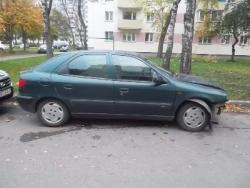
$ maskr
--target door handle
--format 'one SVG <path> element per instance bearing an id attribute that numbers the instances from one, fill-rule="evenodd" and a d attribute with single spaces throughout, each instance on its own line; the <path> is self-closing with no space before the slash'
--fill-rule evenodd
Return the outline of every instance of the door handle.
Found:
<path id="1" fill-rule="evenodd" d="M 120 88 L 119 91 L 125 93 L 129 92 L 129 89 L 127 88 Z"/>
<path id="2" fill-rule="evenodd" d="M 129 92 L 129 89 L 127 88 L 120 88 L 119 90 L 121 95 L 122 95 Z"/>
<path id="3" fill-rule="evenodd" d="M 70 84 L 66 84 L 62 87 L 64 87 L 64 89 L 72 89 L 73 87 L 74 86 Z"/>

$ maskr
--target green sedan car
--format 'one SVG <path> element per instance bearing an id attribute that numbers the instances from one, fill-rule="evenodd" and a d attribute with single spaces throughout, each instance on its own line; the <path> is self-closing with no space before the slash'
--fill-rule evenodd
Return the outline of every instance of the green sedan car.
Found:
<path id="1" fill-rule="evenodd" d="M 20 73 L 19 88 L 19 92 L 17 99 L 18 103 L 24 110 L 38 114 L 38 118 L 47 126 L 61 126 L 67 123 L 71 117 L 96 118 L 146 119 L 170 121 L 175 119 L 179 126 L 184 130 L 193 132 L 202 130 L 209 124 L 213 122 L 217 122 L 217 116 L 227 100 L 227 93 L 218 85 L 210 80 L 195 76 L 182 74 L 174 74 L 159 67 L 140 54 L 122 51 L 96 51 L 81 51 L 66 53 L 55 57 L 35 67 Z"/>

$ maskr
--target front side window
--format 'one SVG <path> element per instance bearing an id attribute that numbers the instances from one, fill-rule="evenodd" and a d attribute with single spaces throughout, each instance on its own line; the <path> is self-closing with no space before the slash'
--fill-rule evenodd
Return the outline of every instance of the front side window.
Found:
<path id="1" fill-rule="evenodd" d="M 230 42 L 230 35 L 222 35 L 221 38 L 221 44 L 229 44 Z"/>
<path id="2" fill-rule="evenodd" d="M 212 38 L 211 37 L 207 37 L 201 38 L 200 36 L 199 41 L 199 43 L 202 44 L 211 44 L 212 42 Z"/>
<path id="3" fill-rule="evenodd" d="M 105 34 L 105 40 L 113 40 L 113 32 L 111 31 L 106 31 Z"/>
<path id="4" fill-rule="evenodd" d="M 149 22 L 153 22 L 154 20 L 154 13 L 147 13 L 147 21 Z"/>
<path id="5" fill-rule="evenodd" d="M 85 55 L 78 57 L 70 62 L 68 65 L 69 74 L 71 75 L 82 76 L 91 77 L 102 78 L 106 78 L 108 77 L 107 70 L 106 55 L 102 55 L 96 54 L 94 55 Z"/>
<path id="6" fill-rule="evenodd" d="M 105 14 L 105 20 L 108 21 L 113 21 L 113 12 L 111 11 L 106 11 Z"/>
<path id="7" fill-rule="evenodd" d="M 145 36 L 145 41 L 148 42 L 153 42 L 153 33 L 146 33 Z"/>
<path id="8" fill-rule="evenodd" d="M 135 42 L 136 38 L 135 40 L 135 33 L 123 33 L 123 41 L 131 42 Z"/>
<path id="9" fill-rule="evenodd" d="M 151 82 L 153 78 L 153 74 L 154 75 L 157 73 L 155 71 L 143 62 L 138 59 L 134 58 L 134 57 L 118 55 L 114 55 L 112 56 L 115 68 L 116 74 L 118 79 L 124 80 L 143 81 L 147 81 Z"/>
<path id="10" fill-rule="evenodd" d="M 134 12 L 123 12 L 123 19 L 130 20 L 136 20 L 136 13 Z"/>

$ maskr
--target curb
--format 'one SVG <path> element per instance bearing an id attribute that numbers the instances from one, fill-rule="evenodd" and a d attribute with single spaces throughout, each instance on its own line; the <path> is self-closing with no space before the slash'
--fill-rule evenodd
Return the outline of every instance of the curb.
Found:
<path id="1" fill-rule="evenodd" d="M 231 104 L 232 104 L 236 106 L 245 107 L 250 108 L 250 101 L 235 100 L 231 100 L 227 101 Z"/>

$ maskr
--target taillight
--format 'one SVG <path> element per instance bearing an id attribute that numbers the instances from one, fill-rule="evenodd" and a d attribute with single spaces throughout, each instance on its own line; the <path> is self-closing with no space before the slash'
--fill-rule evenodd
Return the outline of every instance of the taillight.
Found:
<path id="1" fill-rule="evenodd" d="M 26 80 L 20 79 L 19 82 L 19 89 L 25 86 L 27 82 Z"/>

